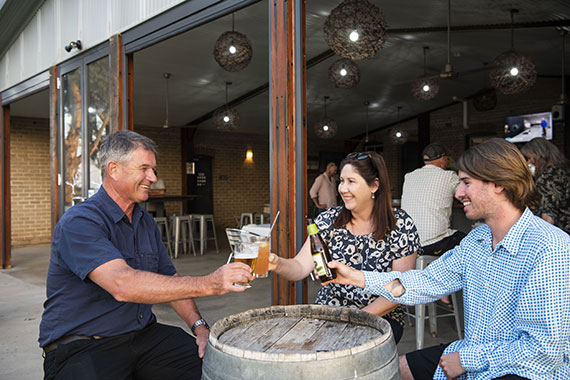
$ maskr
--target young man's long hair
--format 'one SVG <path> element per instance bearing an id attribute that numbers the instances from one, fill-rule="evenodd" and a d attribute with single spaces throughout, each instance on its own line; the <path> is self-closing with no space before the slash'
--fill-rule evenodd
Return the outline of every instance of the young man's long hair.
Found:
<path id="1" fill-rule="evenodd" d="M 530 170 L 524 157 L 515 145 L 503 139 L 497 138 L 493 138 L 471 148 L 462 154 L 455 164 L 457 169 L 466 173 L 473 178 L 486 182 L 495 184 L 503 187 L 506 198 L 518 209 L 522 211 L 527 207 L 535 206 L 536 198 L 536 193 L 534 184 Z"/>
<path id="2" fill-rule="evenodd" d="M 351 164 L 354 169 L 365 181 L 370 187 L 377 179 L 379 183 L 379 188 L 374 194 L 374 204 L 371 217 L 374 225 L 373 231 L 373 238 L 376 240 L 382 240 L 386 235 L 390 234 L 395 223 L 395 216 L 391 204 L 392 203 L 390 183 L 385 163 L 382 157 L 376 152 L 365 152 L 361 153 L 351 153 L 340 163 L 340 172 L 344 166 Z M 334 223 L 334 228 L 340 228 L 349 223 L 352 219 L 352 213 L 343 206 L 339 214 Z"/>

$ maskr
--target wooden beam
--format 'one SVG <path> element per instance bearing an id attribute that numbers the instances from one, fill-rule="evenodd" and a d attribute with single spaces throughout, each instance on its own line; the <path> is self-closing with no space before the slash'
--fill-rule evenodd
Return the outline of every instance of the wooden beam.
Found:
<path id="1" fill-rule="evenodd" d="M 134 81 L 134 61 L 133 54 L 126 55 L 127 63 L 127 91 L 126 98 L 128 109 L 127 107 L 128 121 L 128 130 L 134 131 L 134 118 L 133 103 Z"/>
<path id="2" fill-rule="evenodd" d="M 0 129 L 0 189 L 1 225 L 0 232 L 2 269 L 11 268 L 11 199 L 10 176 L 10 105 L 2 106 L 2 115 Z M 0 102 L 1 105 L 1 97 Z"/>
<path id="3" fill-rule="evenodd" d="M 273 219 L 279 210 L 280 216 L 272 236 L 272 250 L 283 257 L 293 258 L 302 245 L 305 234 L 304 217 L 306 213 L 305 197 L 306 191 L 306 116 L 305 95 L 306 91 L 305 76 L 306 71 L 304 37 L 304 0 L 275 0 L 270 2 L 270 85 L 270 143 L 271 165 L 271 199 Z M 272 303 L 284 305 L 305 302 L 303 287 L 306 281 L 296 283 L 288 281 L 272 273 Z"/>
<path id="4" fill-rule="evenodd" d="M 111 133 L 123 129 L 123 103 L 124 99 L 123 82 L 123 52 L 122 37 L 119 33 L 115 35 L 111 36 L 109 43 L 109 57 L 110 63 L 109 76 L 110 100 L 109 105 L 110 129 Z"/>
<path id="5" fill-rule="evenodd" d="M 59 133 L 59 121 L 58 102 L 59 90 L 57 85 L 58 79 L 58 66 L 53 66 L 50 70 L 49 99 L 49 113 L 50 135 L 50 173 L 51 181 L 50 185 L 51 207 L 51 231 L 53 235 L 56 225 L 60 217 L 59 187 L 58 185 L 60 176 L 59 169 L 58 145 Z"/>

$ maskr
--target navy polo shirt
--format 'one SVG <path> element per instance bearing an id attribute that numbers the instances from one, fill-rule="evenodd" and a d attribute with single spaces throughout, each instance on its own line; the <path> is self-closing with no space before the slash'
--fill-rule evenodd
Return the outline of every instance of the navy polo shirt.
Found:
<path id="1" fill-rule="evenodd" d="M 53 236 L 50 263 L 47 278 L 47 296 L 41 321 L 39 343 L 43 347 L 63 336 L 76 334 L 91 336 L 113 336 L 141 329 L 156 320 L 150 305 L 116 301 L 109 293 L 88 278 L 88 274 L 100 265 L 115 259 L 124 259 L 129 266 L 136 269 L 168 275 L 174 275 L 176 271 L 167 253 L 156 224 L 151 216 L 136 203 L 133 212 L 133 223 L 102 187 L 95 195 L 83 202 L 70 208 L 58 222 Z"/>

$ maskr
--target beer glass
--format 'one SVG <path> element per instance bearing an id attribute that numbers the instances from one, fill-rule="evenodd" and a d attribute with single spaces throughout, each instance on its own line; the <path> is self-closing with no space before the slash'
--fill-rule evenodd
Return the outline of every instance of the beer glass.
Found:
<path id="1" fill-rule="evenodd" d="M 241 233 L 241 242 L 237 244 L 233 253 L 233 258 L 235 262 L 240 262 L 248 265 L 253 273 L 255 269 L 259 250 L 257 244 L 250 242 L 250 235 L 246 233 Z M 251 281 L 245 283 L 234 283 L 235 286 L 244 286 L 250 289 L 251 285 Z"/>
<path id="2" fill-rule="evenodd" d="M 268 269 L 270 245 L 270 237 L 266 236 L 251 236 L 250 241 L 257 247 L 258 253 L 257 259 L 253 273 L 255 278 L 264 278 L 268 277 Z"/>

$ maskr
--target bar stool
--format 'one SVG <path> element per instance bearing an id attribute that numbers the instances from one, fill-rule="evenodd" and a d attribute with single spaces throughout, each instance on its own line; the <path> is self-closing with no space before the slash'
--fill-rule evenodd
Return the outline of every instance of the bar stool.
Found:
<path id="1" fill-rule="evenodd" d="M 214 219 L 212 214 L 191 214 L 192 223 L 194 227 L 198 222 L 199 230 L 199 237 L 193 239 L 200 241 L 200 254 L 203 255 L 204 251 L 207 247 L 207 240 L 214 240 L 215 245 L 217 254 L 219 252 L 215 228 Z M 213 237 L 208 237 L 208 222 L 210 222 L 213 234 Z"/>
<path id="2" fill-rule="evenodd" d="M 172 257 L 171 242 L 170 232 L 170 228 L 168 220 L 166 217 L 156 217 L 152 218 L 154 219 L 159 229 L 163 243 L 165 244 L 169 256 Z M 166 232 L 163 232 L 163 228 L 164 230 Z M 166 236 L 166 241 L 165 239 Z"/>
<path id="3" fill-rule="evenodd" d="M 196 256 L 196 252 L 194 242 L 192 227 L 192 220 L 190 215 L 171 215 L 171 222 L 174 238 L 174 258 L 178 258 L 178 251 L 180 242 L 183 247 L 183 252 L 187 254 L 187 248 L 186 243 L 191 248 L 194 256 Z M 182 239 L 180 239 L 180 232 L 182 232 Z M 188 231 L 188 237 L 185 235 Z"/>
<path id="4" fill-rule="evenodd" d="M 415 305 L 415 314 L 412 314 L 407 311 L 405 312 L 411 325 L 410 317 L 415 318 L 416 330 L 416 349 L 422 349 L 424 342 L 424 330 L 425 320 L 429 318 L 430 331 L 434 338 L 437 334 L 437 323 L 436 318 L 447 317 L 454 317 L 459 339 L 463 339 L 463 334 L 461 326 L 461 320 L 459 314 L 459 307 L 457 293 L 450 294 L 453 306 L 453 312 L 438 314 L 436 311 L 437 302 L 433 302 L 426 304 L 421 304 Z M 435 256 L 429 256 L 418 256 L 416 262 L 416 269 L 423 270 L 430 263 L 434 261 L 439 257 Z M 426 317 L 426 305 L 428 309 L 428 314 Z"/>
<path id="5" fill-rule="evenodd" d="M 254 213 L 250 213 L 246 212 L 247 213 L 241 213 L 240 220 L 240 228 L 247 224 L 253 224 L 254 222 Z"/>

